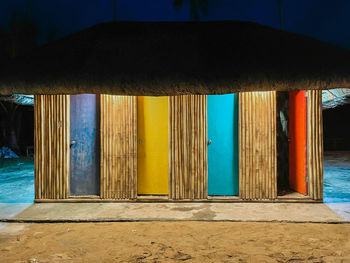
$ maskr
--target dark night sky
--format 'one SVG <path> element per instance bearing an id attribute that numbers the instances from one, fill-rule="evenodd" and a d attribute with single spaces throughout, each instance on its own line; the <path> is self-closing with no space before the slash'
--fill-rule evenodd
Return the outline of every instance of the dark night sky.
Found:
<path id="1" fill-rule="evenodd" d="M 350 0 L 284 0 L 284 21 L 286 30 L 303 34 L 350 49 Z M 102 22 L 111 21 L 113 17 L 113 0 L 33 0 L 32 20 L 39 26 L 39 43 L 44 43 L 50 32 L 55 32 L 55 38 L 65 36 Z M 279 28 L 279 14 L 277 0 L 208 0 L 208 15 L 200 15 L 200 20 L 236 20 L 251 21 L 274 27 Z M 118 20 L 140 21 L 189 21 L 189 7 L 188 3 L 178 10 L 174 9 L 172 0 L 117 0 L 117 14 Z M 11 18 L 15 13 L 18 18 L 25 17 L 27 12 L 28 0 L 0 0 L 0 27 L 8 28 Z"/>

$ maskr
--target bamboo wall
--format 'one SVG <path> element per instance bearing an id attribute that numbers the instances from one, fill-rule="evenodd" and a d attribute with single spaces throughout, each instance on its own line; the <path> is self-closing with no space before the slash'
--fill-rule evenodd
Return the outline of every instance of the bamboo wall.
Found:
<path id="1" fill-rule="evenodd" d="M 101 180 L 100 191 L 102 199 L 136 199 L 137 195 L 137 97 L 133 96 L 123 96 L 101 95 Z"/>
<path id="2" fill-rule="evenodd" d="M 35 127 L 34 137 L 35 156 L 34 160 L 35 164 L 35 199 L 64 199 L 69 197 L 69 168 L 70 160 L 69 153 L 70 131 L 70 99 L 69 95 L 35 95 L 34 111 Z"/>
<path id="3" fill-rule="evenodd" d="M 323 136 L 322 113 L 322 90 L 309 90 L 307 97 L 307 165 L 308 187 L 309 195 L 312 199 L 319 200 L 323 200 Z"/>
<path id="4" fill-rule="evenodd" d="M 239 196 L 243 199 L 253 200 L 272 199 L 277 198 L 277 164 L 276 141 L 276 91 L 270 91 L 268 92 L 242 92 L 239 96 Z"/>
<path id="5" fill-rule="evenodd" d="M 277 164 L 276 141 L 276 92 L 245 92 L 239 94 L 239 195 L 242 199 L 249 200 L 275 199 L 277 195 Z M 169 97 L 169 200 L 202 200 L 207 198 L 207 97 L 195 95 Z M 121 96 L 101 95 L 101 199 L 137 199 L 137 101 L 135 96 Z M 36 95 L 34 108 L 35 120 L 35 199 L 64 199 L 69 198 L 69 153 L 70 131 L 70 100 L 69 95 Z M 308 186 L 309 196 L 316 200 L 322 200 L 323 194 L 323 146 L 321 96 L 321 91 L 308 91 L 308 101 L 307 105 L 308 123 L 307 136 Z"/>
<path id="6" fill-rule="evenodd" d="M 184 96 L 173 96 L 169 97 L 169 198 L 174 200 L 185 199 L 193 200 L 196 199 L 207 199 L 207 97 L 199 95 L 186 95 Z"/>

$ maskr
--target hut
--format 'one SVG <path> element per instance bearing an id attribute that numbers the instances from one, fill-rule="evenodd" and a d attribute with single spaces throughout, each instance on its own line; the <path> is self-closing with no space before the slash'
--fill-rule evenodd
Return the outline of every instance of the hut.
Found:
<path id="1" fill-rule="evenodd" d="M 222 21 L 218 22 L 117 22 L 100 24 L 37 49 L 30 54 L 9 61 L 0 73 L 0 94 L 35 94 L 35 193 L 37 202 L 106 201 L 273 201 L 323 201 L 323 163 L 321 89 L 350 88 L 350 52 L 346 50 L 303 36 L 247 22 Z M 283 119 L 277 104 L 277 94 L 287 92 L 289 118 L 285 118 L 284 132 L 289 131 L 290 142 L 284 143 L 288 153 L 287 178 L 290 187 L 301 194 L 296 198 L 292 195 L 278 197 L 278 123 Z"/>

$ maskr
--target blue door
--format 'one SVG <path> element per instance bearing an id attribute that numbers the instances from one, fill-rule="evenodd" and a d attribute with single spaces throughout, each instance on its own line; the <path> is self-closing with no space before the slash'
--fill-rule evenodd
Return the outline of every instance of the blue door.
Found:
<path id="1" fill-rule="evenodd" d="M 208 195 L 216 195 L 223 196 L 238 195 L 238 95 L 232 94 L 226 95 L 209 95 L 207 103 L 208 147 Z"/>
<path id="2" fill-rule="evenodd" d="M 70 153 L 70 193 L 72 196 L 95 195 L 99 195 L 100 182 L 99 149 L 99 96 L 91 94 L 84 94 L 80 95 L 71 95 L 70 112 L 70 136 L 71 140 Z"/>

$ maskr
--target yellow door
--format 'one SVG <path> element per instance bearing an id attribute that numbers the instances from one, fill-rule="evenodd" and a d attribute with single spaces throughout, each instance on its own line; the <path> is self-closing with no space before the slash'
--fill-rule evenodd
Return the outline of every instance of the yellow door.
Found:
<path id="1" fill-rule="evenodd" d="M 138 194 L 164 195 L 168 194 L 168 97 L 138 97 L 138 180 Z"/>

